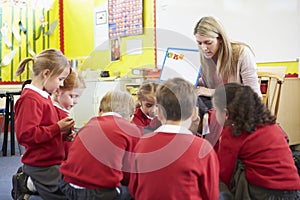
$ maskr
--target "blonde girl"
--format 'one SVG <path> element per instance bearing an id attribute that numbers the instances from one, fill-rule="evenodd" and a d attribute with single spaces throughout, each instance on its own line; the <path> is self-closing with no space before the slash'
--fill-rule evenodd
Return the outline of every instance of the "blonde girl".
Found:
<path id="1" fill-rule="evenodd" d="M 62 133 L 67 131 L 72 127 L 74 123 L 73 119 L 67 117 L 63 119 L 59 120 L 57 113 L 50 97 L 50 94 L 54 93 L 59 87 L 63 85 L 63 82 L 69 74 L 71 70 L 68 60 L 59 50 L 53 49 L 47 49 L 40 52 L 35 58 L 26 58 L 20 63 L 16 72 L 17 76 L 21 75 L 24 71 L 26 65 L 32 63 L 32 80 L 31 84 L 27 84 L 24 88 L 20 97 L 15 104 L 15 124 L 16 136 L 19 143 L 24 146 L 26 150 L 21 160 L 23 164 L 23 171 L 31 178 L 36 189 L 42 199 L 66 199 L 62 192 L 58 189 L 59 167 L 64 158 L 64 150 L 63 146 Z"/>

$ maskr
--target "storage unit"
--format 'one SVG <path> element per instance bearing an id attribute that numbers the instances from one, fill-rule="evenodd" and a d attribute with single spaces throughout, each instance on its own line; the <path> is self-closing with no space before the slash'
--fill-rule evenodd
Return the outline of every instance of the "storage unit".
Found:
<path id="1" fill-rule="evenodd" d="M 287 134 L 289 137 L 290 143 L 288 144 L 292 145 L 296 145 L 300 144 L 300 78 L 286 78 L 282 86 L 282 90 L 280 103 L 279 108 L 277 121 L 279 124 Z"/>

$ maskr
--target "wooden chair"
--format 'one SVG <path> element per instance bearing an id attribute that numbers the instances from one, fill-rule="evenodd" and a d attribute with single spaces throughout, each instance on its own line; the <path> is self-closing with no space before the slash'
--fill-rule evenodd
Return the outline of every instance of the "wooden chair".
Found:
<path id="1" fill-rule="evenodd" d="M 284 81 L 284 77 L 279 74 L 268 72 L 260 72 L 258 71 L 257 73 L 259 81 L 260 87 L 263 97 L 262 101 L 270 110 L 275 116 L 277 116 L 279 107 L 281 92 L 282 85 Z"/>

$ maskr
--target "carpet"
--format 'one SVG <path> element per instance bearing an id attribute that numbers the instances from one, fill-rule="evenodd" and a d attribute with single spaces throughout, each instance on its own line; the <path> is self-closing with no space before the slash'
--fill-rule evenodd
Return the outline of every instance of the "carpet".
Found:
<path id="1" fill-rule="evenodd" d="M 0 153 L 0 200 L 10 200 L 12 199 L 11 195 L 12 185 L 12 177 L 16 172 L 21 165 L 21 158 L 17 143 L 16 144 L 15 151 L 16 155 L 11 157 L 10 152 L 10 143 L 8 143 L 8 147 L 7 156 L 3 157 L 2 151 Z M 2 150 L 3 136 L 3 133 L 0 133 L 0 142 L 1 148 L 0 150 Z"/>

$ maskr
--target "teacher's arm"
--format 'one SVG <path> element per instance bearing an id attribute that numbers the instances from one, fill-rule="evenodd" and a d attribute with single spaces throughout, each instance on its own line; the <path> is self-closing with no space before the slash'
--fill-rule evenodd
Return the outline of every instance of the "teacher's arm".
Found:
<path id="1" fill-rule="evenodd" d="M 201 86 L 197 86 L 195 90 L 195 91 L 198 96 L 203 96 L 212 97 L 215 91 L 215 89 L 205 88 L 207 87 Z"/>
<path id="2" fill-rule="evenodd" d="M 262 96 L 258 80 L 258 77 L 256 72 L 257 68 L 254 55 L 248 47 L 245 47 L 243 50 L 242 54 L 240 56 L 238 64 L 239 65 L 238 67 L 240 70 L 240 75 L 242 84 L 250 86 L 261 98 Z"/>

